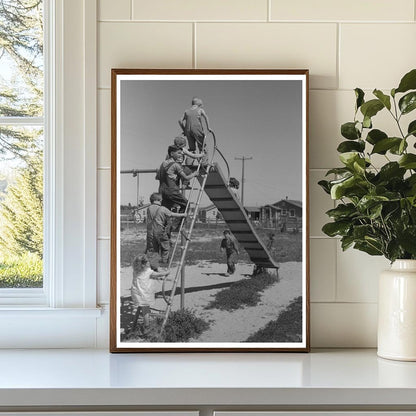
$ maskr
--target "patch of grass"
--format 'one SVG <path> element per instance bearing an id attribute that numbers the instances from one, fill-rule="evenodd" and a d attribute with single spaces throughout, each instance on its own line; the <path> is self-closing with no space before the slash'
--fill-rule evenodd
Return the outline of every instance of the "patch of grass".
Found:
<path id="1" fill-rule="evenodd" d="M 278 262 L 282 262 L 295 261 L 299 262 L 302 261 L 302 233 L 295 234 L 286 232 L 282 233 L 280 231 L 271 229 L 257 228 L 256 230 L 263 242 L 267 245 L 269 241 L 269 236 L 270 232 L 274 233 L 275 237 L 270 251 L 273 259 Z"/>
<path id="2" fill-rule="evenodd" d="M 7 257 L 0 257 L 0 288 L 38 288 L 43 286 L 43 261 L 36 254 L 28 253 L 21 256 Z"/>
<path id="3" fill-rule="evenodd" d="M 224 254 L 220 252 L 220 244 L 223 237 L 223 230 L 227 228 L 224 224 L 220 225 L 216 228 L 204 228 L 203 224 L 198 224 L 198 228 L 194 229 L 186 261 L 187 265 L 196 264 L 203 260 L 218 263 L 226 263 L 226 259 Z M 298 261 L 302 261 L 302 234 L 282 233 L 276 231 L 271 253 L 274 260 L 278 262 Z M 127 231 L 122 233 L 122 237 L 120 258 L 121 267 L 126 267 L 130 266 L 132 261 L 137 254 L 144 253 L 146 244 L 146 231 L 143 225 L 139 225 L 136 229 Z M 257 232 L 267 246 L 269 229 L 257 228 Z M 241 248 L 238 258 L 238 262 L 250 263 L 249 257 L 245 250 Z M 180 258 L 180 249 L 174 259 L 177 260 Z"/>
<path id="4" fill-rule="evenodd" d="M 179 310 L 171 313 L 166 324 L 163 335 L 163 342 L 185 342 L 192 338 L 196 337 L 209 328 L 209 324 L 202 319 L 197 317 L 193 311 L 189 309 L 182 310 Z M 157 323 L 161 326 L 162 320 L 160 317 Z"/>
<path id="5" fill-rule="evenodd" d="M 262 273 L 247 279 L 242 280 L 232 283 L 230 287 L 219 292 L 215 295 L 215 299 L 206 306 L 206 309 L 217 309 L 231 311 L 238 309 L 245 306 L 254 306 L 258 304 L 261 297 L 261 293 L 269 286 L 278 281 L 278 277 L 266 272 Z"/>
<path id="6" fill-rule="evenodd" d="M 166 324 L 161 342 L 187 342 L 192 338 L 196 338 L 203 332 L 209 328 L 209 324 L 202 319 L 197 317 L 193 311 L 188 309 L 171 312 Z M 150 325 L 145 334 L 143 334 L 140 322 L 138 323 L 137 328 L 132 331 L 128 331 L 128 328 L 132 326 L 134 316 L 132 308 L 125 305 L 121 309 L 129 313 L 122 315 L 122 327 L 129 332 L 121 335 L 121 341 L 155 342 L 159 342 L 159 336 L 161 327 L 163 320 L 163 316 L 159 315 L 155 319 L 151 320 Z"/>
<path id="7" fill-rule="evenodd" d="M 302 296 L 294 299 L 284 311 L 280 313 L 277 319 L 268 323 L 265 327 L 261 329 L 249 337 L 245 342 L 279 342 L 283 343 L 288 342 L 302 342 Z"/>

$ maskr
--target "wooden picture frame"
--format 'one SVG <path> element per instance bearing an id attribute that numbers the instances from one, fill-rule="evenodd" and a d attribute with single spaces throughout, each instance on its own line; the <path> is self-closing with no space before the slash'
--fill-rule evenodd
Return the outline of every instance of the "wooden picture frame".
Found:
<path id="1" fill-rule="evenodd" d="M 110 352 L 308 352 L 310 347 L 309 322 L 309 225 L 308 184 L 308 70 L 196 70 L 112 69 L 112 77 L 111 254 Z"/>

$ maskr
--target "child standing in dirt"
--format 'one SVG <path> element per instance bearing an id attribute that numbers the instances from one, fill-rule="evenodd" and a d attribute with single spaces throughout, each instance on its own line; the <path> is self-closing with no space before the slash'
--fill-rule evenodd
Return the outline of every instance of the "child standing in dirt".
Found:
<path id="1" fill-rule="evenodd" d="M 204 117 L 208 131 L 212 131 L 209 126 L 209 121 L 207 116 L 203 108 L 203 103 L 200 98 L 194 97 L 192 100 L 192 106 L 184 112 L 183 118 L 179 122 L 188 141 L 189 150 L 192 152 L 196 152 L 196 144 L 200 152 L 204 151 L 203 150 L 205 137 L 205 132 L 202 120 Z"/>
<path id="2" fill-rule="evenodd" d="M 226 230 L 222 233 L 224 234 L 224 238 L 221 242 L 220 250 L 223 252 L 225 251 L 227 259 L 227 271 L 224 276 L 229 276 L 235 273 L 236 268 L 235 267 L 236 260 L 239 253 L 238 247 L 236 242 L 232 236 L 230 230 Z"/>
<path id="3" fill-rule="evenodd" d="M 151 193 L 150 200 L 151 204 L 147 210 L 147 229 L 146 252 L 152 259 L 152 265 L 155 269 L 157 267 L 154 263 L 153 255 L 158 252 L 161 258 L 161 262 L 165 268 L 169 259 L 170 243 L 169 230 L 170 224 L 169 219 L 172 217 L 184 217 L 187 215 L 183 213 L 175 213 L 163 206 L 161 206 L 162 198 L 161 194 L 157 193 Z"/>
<path id="4" fill-rule="evenodd" d="M 133 306 L 137 308 L 132 328 L 133 331 L 136 328 L 139 317 L 143 317 L 143 324 L 142 331 L 144 334 L 148 331 L 150 323 L 150 306 L 154 304 L 155 300 L 155 290 L 153 280 L 160 280 L 169 274 L 169 271 L 160 272 L 156 272 L 151 269 L 149 259 L 145 254 L 140 256 L 136 256 L 133 261 L 133 275 L 131 291 L 131 295 Z"/>

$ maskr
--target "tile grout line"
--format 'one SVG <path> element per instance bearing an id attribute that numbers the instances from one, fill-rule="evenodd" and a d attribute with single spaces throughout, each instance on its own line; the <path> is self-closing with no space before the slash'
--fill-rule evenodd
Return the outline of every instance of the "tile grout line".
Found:
<path id="1" fill-rule="evenodd" d="M 196 69 L 197 67 L 197 62 L 196 45 L 197 37 L 196 39 L 197 33 L 197 23 L 195 22 L 193 22 L 192 27 L 192 68 Z"/>
<path id="2" fill-rule="evenodd" d="M 133 0 L 130 0 L 130 20 L 133 21 Z"/>
<path id="3" fill-rule="evenodd" d="M 239 23 L 245 23 L 249 24 L 264 23 L 289 24 L 303 24 L 310 25 L 321 24 L 330 25 L 343 24 L 366 25 L 383 25 L 387 24 L 394 25 L 394 24 L 401 25 L 405 24 L 414 25 L 414 20 L 396 20 L 398 21 L 382 20 L 377 21 L 369 20 L 344 20 L 346 21 L 338 20 L 270 20 L 269 22 L 267 17 L 266 19 L 227 19 L 223 20 L 217 19 L 203 20 L 199 19 L 199 20 L 186 19 L 182 20 L 176 19 L 136 19 L 132 20 L 128 19 L 97 19 L 98 24 L 99 23 L 165 23 L 169 24 L 182 23 L 218 23 L 222 24 Z M 133 8 L 132 14 L 134 11 L 134 6 Z"/>
<path id="4" fill-rule="evenodd" d="M 311 301 L 311 304 L 330 305 L 338 306 L 341 305 L 376 305 L 379 303 L 376 301 L 342 301 L 338 302 L 324 301 Z"/>
<path id="5" fill-rule="evenodd" d="M 341 55 L 341 44 L 340 46 L 341 39 L 341 35 L 340 31 L 341 31 L 340 23 L 337 23 L 337 27 L 336 38 L 337 45 L 336 64 L 336 70 L 337 78 L 336 89 L 339 90 L 340 84 L 340 75 L 341 61 L 340 63 Z"/>
<path id="6" fill-rule="evenodd" d="M 336 240 L 336 244 L 334 244 L 334 249 L 335 269 L 335 273 L 334 280 L 335 278 L 334 285 L 334 292 L 333 296 L 334 300 L 334 303 L 338 303 L 337 298 L 339 297 L 337 296 L 338 290 L 338 260 L 337 251 L 338 253 L 337 247 L 340 242 L 339 240 Z"/>

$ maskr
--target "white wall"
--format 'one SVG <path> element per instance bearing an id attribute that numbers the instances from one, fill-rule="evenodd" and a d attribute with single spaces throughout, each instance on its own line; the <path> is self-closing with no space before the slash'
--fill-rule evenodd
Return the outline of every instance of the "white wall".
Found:
<path id="1" fill-rule="evenodd" d="M 339 127 L 342 122 L 351 121 L 354 113 L 354 87 L 362 87 L 369 95 L 374 88 L 390 90 L 409 69 L 416 67 L 415 0 L 199 0 L 98 0 L 98 8 L 98 210 L 98 300 L 105 305 L 109 302 L 110 219 L 110 68 L 117 68 L 310 68 L 310 163 L 311 261 L 311 334 L 313 347 L 371 347 L 376 345 L 377 277 L 379 271 L 388 266 L 389 262 L 353 251 L 341 252 L 338 241 L 325 237 L 320 230 L 326 220 L 324 212 L 334 206 L 316 184 L 324 175 L 325 170 L 337 164 L 336 146 L 340 136 Z M 107 328 L 104 321 L 99 335 L 99 345 L 106 347 Z"/>

